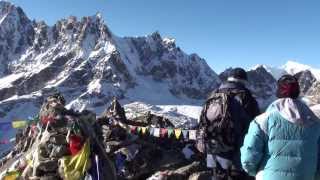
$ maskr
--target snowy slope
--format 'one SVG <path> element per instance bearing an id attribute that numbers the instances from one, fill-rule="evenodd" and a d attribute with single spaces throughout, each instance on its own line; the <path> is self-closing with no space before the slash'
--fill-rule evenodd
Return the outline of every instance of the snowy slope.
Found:
<path id="1" fill-rule="evenodd" d="M 284 69 L 287 73 L 291 74 L 295 74 L 302 71 L 308 70 L 315 76 L 318 81 L 320 81 L 320 69 L 313 68 L 310 66 L 306 65 L 293 61 L 288 61 L 288 62 L 280 68 Z"/>
<path id="2" fill-rule="evenodd" d="M 191 105 L 154 105 L 148 104 L 141 102 L 133 102 L 135 103 L 126 104 L 124 107 L 128 118 L 134 118 L 138 116 L 142 115 L 149 111 L 153 114 L 159 115 L 168 118 L 175 127 L 194 128 L 197 126 L 202 108 L 201 106 Z"/>
<path id="3" fill-rule="evenodd" d="M 174 39 L 164 38 L 157 32 L 141 37 L 117 37 L 104 22 L 100 14 L 79 19 L 73 16 L 60 20 L 52 26 L 48 26 L 45 22 L 30 21 L 21 8 L 15 6 L 8 2 L 0 1 L 0 50 L 2 50 L 0 57 L 0 120 L 12 120 L 12 114 L 24 118 L 29 117 L 29 112 L 22 112 L 17 110 L 32 107 L 38 108 L 45 97 L 57 90 L 63 93 L 68 103 L 68 107 L 80 110 L 86 108 L 100 113 L 114 96 L 126 103 L 140 101 L 155 105 L 189 105 L 200 104 L 210 91 L 218 86 L 220 80 L 216 73 L 208 66 L 204 59 L 195 54 L 187 54 L 178 47 Z"/>

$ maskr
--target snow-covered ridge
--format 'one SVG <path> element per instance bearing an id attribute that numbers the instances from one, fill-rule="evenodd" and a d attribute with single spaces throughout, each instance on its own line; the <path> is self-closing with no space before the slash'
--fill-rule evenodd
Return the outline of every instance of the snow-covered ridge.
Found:
<path id="1" fill-rule="evenodd" d="M 168 118 L 175 127 L 193 128 L 197 127 L 200 115 L 202 108 L 201 106 L 191 105 L 154 105 L 146 104 L 142 102 L 133 102 L 135 103 L 126 104 L 124 107 L 126 112 L 127 118 L 134 118 L 142 115 L 149 111 L 153 114 L 154 114 Z"/>
<path id="2" fill-rule="evenodd" d="M 303 71 L 309 70 L 315 77 L 319 82 L 320 80 L 320 69 L 314 68 L 308 65 L 302 64 L 295 61 L 290 61 L 289 59 L 284 65 L 277 67 L 266 65 L 260 65 L 262 64 L 257 65 L 250 69 L 254 70 L 258 68 L 258 67 L 262 67 L 266 69 L 270 74 L 272 74 L 275 79 L 277 79 L 281 77 L 281 76 L 285 74 L 289 74 L 293 75 Z"/>
<path id="3" fill-rule="evenodd" d="M 255 70 L 259 68 L 260 67 L 262 67 L 276 79 L 278 79 L 283 75 L 287 73 L 285 70 L 279 67 L 274 67 L 267 65 L 257 64 L 259 65 L 257 65 L 250 69 L 251 70 Z"/>
<path id="4" fill-rule="evenodd" d="M 306 65 L 293 61 L 288 61 L 288 62 L 280 68 L 284 69 L 287 73 L 291 74 L 295 74 L 302 71 L 308 70 L 315 76 L 318 81 L 320 81 L 320 69 L 313 68 L 310 66 Z"/>
<path id="5" fill-rule="evenodd" d="M 138 101 L 154 105 L 200 105 L 209 93 L 221 83 L 220 79 L 204 60 L 196 54 L 187 54 L 178 47 L 174 39 L 161 37 L 160 33 L 156 32 L 142 37 L 117 37 L 104 22 L 100 14 L 82 18 L 70 17 L 60 20 L 52 26 L 48 26 L 45 22 L 30 21 L 25 15 L 21 8 L 15 6 L 8 2 L 1 1 L 0 6 L 1 21 L 0 26 L 0 48 L 2 52 L 0 56 L 0 118 L 4 119 L 9 118 L 8 114 L 15 114 L 14 109 L 21 107 L 21 98 L 25 103 L 30 94 L 38 94 L 29 99 L 37 108 L 45 96 L 57 90 L 64 94 L 68 103 L 68 107 L 81 109 L 88 108 L 100 112 L 114 96 L 121 100 L 124 104 Z M 294 73 L 303 69 L 310 69 L 309 65 L 293 68 L 300 65 L 290 62 L 282 68 L 274 68 L 264 65 L 258 66 L 249 72 L 250 87 L 261 104 L 266 104 L 273 98 L 275 82 L 270 76 L 271 73 L 276 79 L 283 73 L 288 71 Z M 317 93 L 317 85 L 312 86 L 313 92 L 312 96 Z M 311 68 L 312 74 L 319 71 Z M 24 114 L 21 116 L 28 116 L 31 114 Z"/>
<path id="6" fill-rule="evenodd" d="M 0 57 L 0 118 L 10 120 L 11 114 L 15 114 L 15 109 L 21 108 L 25 106 L 39 107 L 43 98 L 58 89 L 64 95 L 70 108 L 82 109 L 87 108 L 94 110 L 98 113 L 102 111 L 112 98 L 116 97 L 126 104 L 139 100 L 152 105 L 179 104 L 187 105 L 200 104 L 210 91 L 219 85 L 220 80 L 216 73 L 209 67 L 205 60 L 195 54 L 187 54 L 177 46 L 174 39 L 164 38 L 157 32 L 141 37 L 117 37 L 104 22 L 100 14 L 92 16 L 80 18 L 72 16 L 60 20 L 52 26 L 48 26 L 45 22 L 30 21 L 24 14 L 22 9 L 8 2 L 0 1 L 0 50 L 2 50 Z M 32 112 L 20 113 L 21 118 L 29 116 Z M 28 96 L 36 93 L 37 96 Z"/>

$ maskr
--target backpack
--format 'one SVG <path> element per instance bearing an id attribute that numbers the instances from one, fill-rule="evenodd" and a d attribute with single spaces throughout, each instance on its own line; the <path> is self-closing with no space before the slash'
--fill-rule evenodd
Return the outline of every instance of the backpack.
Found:
<path id="1" fill-rule="evenodd" d="M 206 101 L 202 110 L 199 123 L 200 129 L 199 134 L 200 132 L 199 138 L 204 142 L 198 142 L 199 144 L 198 148 L 200 152 L 206 151 L 213 154 L 219 154 L 238 151 L 242 143 L 243 138 L 247 124 L 248 119 L 249 119 L 245 110 L 241 104 L 242 98 L 240 97 L 244 96 L 244 91 L 237 90 L 237 91 L 214 92 Z"/>
<path id="2" fill-rule="evenodd" d="M 199 125 L 200 130 L 197 138 L 197 147 L 200 152 L 209 154 L 212 155 L 215 166 L 212 167 L 212 174 L 215 179 L 220 180 L 245 180 L 251 178 L 241 169 L 239 149 L 242 145 L 243 139 L 250 119 L 242 105 L 244 96 L 246 92 L 241 90 L 230 90 L 228 91 L 223 91 L 215 92 L 209 97 L 205 103 L 201 113 Z"/>

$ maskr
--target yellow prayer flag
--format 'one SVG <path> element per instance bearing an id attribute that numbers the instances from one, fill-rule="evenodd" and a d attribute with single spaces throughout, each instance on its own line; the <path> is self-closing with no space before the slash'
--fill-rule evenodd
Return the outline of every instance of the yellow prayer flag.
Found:
<path id="1" fill-rule="evenodd" d="M 16 180 L 20 177 L 20 173 L 17 171 L 10 171 L 12 172 L 7 172 L 5 176 L 4 175 L 3 180 Z"/>
<path id="2" fill-rule="evenodd" d="M 64 169 L 64 179 L 67 180 L 77 180 L 82 178 L 87 170 L 89 169 L 90 165 L 90 157 L 89 159 L 90 153 L 90 144 L 88 140 L 85 143 L 82 148 L 77 154 L 73 156 L 69 156 L 63 157 L 62 161 Z"/>
<path id="3" fill-rule="evenodd" d="M 12 127 L 15 128 L 22 128 L 26 126 L 27 125 L 27 121 L 20 120 L 18 121 L 12 121 Z"/>
<path id="4" fill-rule="evenodd" d="M 174 130 L 176 138 L 179 139 L 181 135 L 182 131 L 181 129 L 176 129 Z"/>
<path id="5" fill-rule="evenodd" d="M 145 134 L 147 129 L 146 127 L 141 127 L 142 131 L 142 134 Z"/>

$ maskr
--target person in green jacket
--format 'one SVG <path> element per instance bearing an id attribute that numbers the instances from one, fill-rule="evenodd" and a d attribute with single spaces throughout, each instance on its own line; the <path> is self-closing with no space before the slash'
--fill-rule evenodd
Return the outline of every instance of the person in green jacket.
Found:
<path id="1" fill-rule="evenodd" d="M 250 124 L 248 132 L 245 137 L 243 145 L 241 148 L 241 162 L 243 169 L 258 180 L 315 180 L 318 173 L 318 167 L 317 167 L 319 156 L 318 157 L 320 130 L 320 121 L 307 105 L 298 99 L 300 91 L 299 83 L 295 77 L 290 75 L 283 75 L 278 81 L 277 95 L 278 99 L 271 104 L 264 113 L 255 118 Z"/>

